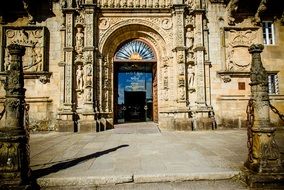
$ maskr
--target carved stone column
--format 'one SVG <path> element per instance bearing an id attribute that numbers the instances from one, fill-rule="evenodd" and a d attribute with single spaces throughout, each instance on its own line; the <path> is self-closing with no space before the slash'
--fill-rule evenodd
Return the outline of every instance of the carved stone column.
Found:
<path id="1" fill-rule="evenodd" d="M 96 117 L 95 106 L 96 108 L 95 101 L 96 101 L 95 96 L 95 85 L 96 80 L 94 80 L 96 71 L 95 64 L 96 60 L 95 51 L 95 23 L 95 7 L 92 5 L 82 5 L 82 9 L 85 9 L 84 13 L 85 23 L 85 31 L 84 29 L 85 37 L 85 41 L 83 51 L 84 55 L 84 59 L 83 63 L 84 67 L 84 89 L 83 106 L 81 111 L 77 109 L 80 118 L 79 122 L 80 126 L 80 131 L 96 131 Z"/>
<path id="2" fill-rule="evenodd" d="M 29 156 L 29 135 L 24 122 L 25 114 L 25 98 L 24 79 L 23 72 L 22 57 L 25 52 L 25 48 L 23 46 L 12 44 L 7 47 L 11 56 L 10 69 L 7 73 L 5 84 L 6 96 L 6 100 L 4 105 L 6 111 L 5 115 L 6 119 L 5 126 L 0 129 L 0 190 L 3 184 L 9 184 L 6 189 L 13 188 L 10 186 L 16 186 L 28 184 L 30 179 Z"/>
<path id="3" fill-rule="evenodd" d="M 274 174 L 284 170 L 281 165 L 281 159 L 279 150 L 275 140 L 274 139 L 276 128 L 271 126 L 269 114 L 270 108 L 269 98 L 268 91 L 268 80 L 267 73 L 265 69 L 262 64 L 260 53 L 261 53 L 264 47 L 260 44 L 255 44 L 249 47 L 249 51 L 252 55 L 251 72 L 250 76 L 251 80 L 251 93 L 252 97 L 249 105 L 251 105 L 251 109 L 248 110 L 253 113 L 248 113 L 250 118 L 248 128 L 248 145 L 249 151 L 248 158 L 245 165 L 248 169 L 256 173 L 256 175 L 250 176 L 248 177 L 249 183 L 264 183 L 269 181 L 271 182 L 275 180 L 280 179 L 278 174 Z M 284 176 L 282 174 L 282 181 Z"/>
<path id="4" fill-rule="evenodd" d="M 63 46 L 63 51 L 64 53 L 62 57 L 63 60 L 60 62 L 59 66 L 61 66 L 64 71 L 62 74 L 63 75 L 62 86 L 63 87 L 61 93 L 63 97 L 62 100 L 62 104 L 58 111 L 57 124 L 56 131 L 78 131 L 77 124 L 76 120 L 77 120 L 76 114 L 74 111 L 75 102 L 74 101 L 74 96 L 76 92 L 74 89 L 76 76 L 75 77 L 74 70 L 75 67 L 74 62 L 75 55 L 74 40 L 74 19 L 75 9 L 71 8 L 71 2 L 68 0 L 66 5 L 62 6 L 62 11 L 65 16 L 65 19 L 63 27 L 61 30 L 63 34 L 62 35 L 62 42 L 64 42 Z"/>
<path id="5" fill-rule="evenodd" d="M 196 71 L 195 77 L 196 85 L 196 95 L 197 93 L 196 101 L 197 105 L 203 106 L 206 102 L 205 85 L 205 56 L 205 52 L 203 32 L 203 18 L 204 10 L 203 10 L 199 1 L 196 1 L 196 8 L 194 11 L 195 19 L 194 40 L 194 44 Z"/>
<path id="6" fill-rule="evenodd" d="M 173 19 L 175 20 L 174 25 L 175 23 L 174 30 L 175 28 L 174 35 L 175 33 L 174 41 L 175 45 L 174 52 L 176 52 L 176 60 L 177 66 L 176 64 L 177 72 L 177 102 L 182 103 L 185 105 L 186 99 L 186 94 L 185 69 L 185 37 L 184 24 L 185 26 L 184 17 L 184 13 L 185 5 L 181 3 L 183 2 L 181 1 L 176 1 L 174 5 L 174 17 Z"/>

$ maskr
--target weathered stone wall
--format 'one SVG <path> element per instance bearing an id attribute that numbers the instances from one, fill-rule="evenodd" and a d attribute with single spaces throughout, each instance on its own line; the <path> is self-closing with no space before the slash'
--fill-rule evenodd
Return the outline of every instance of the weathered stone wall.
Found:
<path id="1" fill-rule="evenodd" d="M 206 1 L 206 4 L 201 4 L 197 1 L 173 1 L 159 1 L 138 1 L 126 1 L 125 7 L 122 1 L 100 1 L 98 12 L 92 13 L 92 6 L 79 5 L 69 0 L 65 6 L 64 1 L 52 2 L 52 15 L 30 26 L 28 17 L 19 18 L 15 21 L 1 24 L 0 37 L 5 29 L 14 26 L 20 35 L 29 34 L 37 28 L 45 28 L 45 45 L 41 47 L 41 51 L 45 58 L 41 70 L 33 71 L 26 76 L 25 83 L 27 101 L 30 105 L 30 119 L 33 130 L 55 130 L 59 112 L 60 119 L 73 121 L 72 108 L 79 115 L 82 127 L 85 120 L 87 126 L 99 116 L 104 124 L 106 120 L 112 126 L 113 110 L 113 57 L 118 47 L 127 39 L 138 38 L 151 45 L 157 55 L 157 78 L 158 90 L 157 103 L 159 116 L 158 121 L 161 127 L 170 128 L 178 130 L 192 130 L 195 118 L 202 118 L 195 124 L 201 128 L 209 128 L 211 120 L 208 116 L 208 108 L 212 105 L 218 126 L 226 128 L 245 126 L 247 101 L 250 97 L 250 86 L 249 71 L 251 59 L 247 48 L 253 43 L 262 43 L 262 31 L 260 27 L 253 24 L 251 17 L 232 24 L 234 21 L 229 13 L 229 7 L 222 1 Z M 284 113 L 284 97 L 283 93 L 284 85 L 283 53 L 284 49 L 284 26 L 279 21 L 275 21 L 275 34 L 276 44 L 264 48 L 262 55 L 264 67 L 269 71 L 278 72 L 280 94 L 270 96 L 272 104 Z M 94 74 L 93 83 L 84 90 L 81 97 L 75 83 L 76 73 L 75 69 L 80 65 L 87 69 L 86 65 L 94 62 Z M 84 46 L 78 46 L 76 36 L 78 28 L 82 28 Z M 67 62 L 72 68 L 68 83 L 64 68 Z M 0 103 L 4 102 L 4 95 L 3 83 L 0 83 Z M 271 119 L 278 125 L 282 124 L 277 116 L 271 113 Z M 32 53 L 28 50 L 25 60 L 29 61 L 33 58 Z M 94 93 L 90 101 L 86 101 L 87 92 Z M 74 104 L 65 104 L 67 95 Z M 1 50 L 1 59 L 5 61 L 5 51 Z M 61 116 L 60 114 L 66 111 L 66 105 L 71 112 Z M 91 56 L 89 60 L 85 57 L 88 52 Z M 77 59 L 79 55 L 83 56 L 81 62 Z M 85 0 L 82 4 L 93 2 Z M 21 27 L 27 32 L 21 33 Z M 5 39 L 1 45 L 5 47 Z M 40 58 L 38 52 L 36 58 Z"/>
<path id="2" fill-rule="evenodd" d="M 45 70 L 33 71 L 28 70 L 25 74 L 26 101 L 30 106 L 29 115 L 31 124 L 30 126 L 32 130 L 53 130 L 57 111 L 58 110 L 61 95 L 59 90 L 61 82 L 60 77 L 61 73 L 58 67 L 62 51 L 61 42 L 60 29 L 62 21 L 62 14 L 59 3 L 53 3 L 53 10 L 54 16 L 46 19 L 45 21 L 29 26 L 27 17 L 19 18 L 14 22 L 8 22 L 3 25 L 6 27 L 14 27 L 18 30 L 24 29 L 30 37 L 28 30 L 35 31 L 34 28 L 45 28 L 45 33 L 43 37 L 47 41 L 43 47 L 46 58 L 44 61 Z M 0 84 L 0 99 L 1 103 L 4 102 L 5 91 L 2 81 Z M 32 53 L 27 51 L 25 55 L 27 65 L 33 60 Z M 11 37 L 13 41 L 18 35 L 19 39 L 18 43 L 22 44 L 22 45 L 30 47 L 29 44 L 20 40 L 20 34 L 16 34 L 16 36 Z M 0 31 L 1 36 L 5 35 L 2 27 Z M 3 55 L 3 49 L 1 49 L 1 55 Z M 1 121 L 0 125 L 5 123 Z M 38 60 L 41 56 L 37 56 Z M 2 79 L 5 75 L 1 75 Z M 3 120 L 6 119 L 4 115 Z M 5 41 L 1 42 L 5 44 Z"/>
<path id="3" fill-rule="evenodd" d="M 226 128 L 231 127 L 245 127 L 246 113 L 246 108 L 248 100 L 250 97 L 250 85 L 249 72 L 251 60 L 248 50 L 249 45 L 253 43 L 262 43 L 262 30 L 261 26 L 255 24 L 252 17 L 236 22 L 232 26 L 232 24 L 228 15 L 228 7 L 221 3 L 215 3 L 211 4 L 208 4 L 208 14 L 210 35 L 209 36 L 209 53 L 212 66 L 211 71 L 211 93 L 212 103 L 216 116 L 218 126 Z M 283 63 L 283 54 L 279 53 L 283 50 L 283 31 L 284 27 L 278 19 L 274 24 L 275 28 L 276 45 L 266 45 L 262 54 L 263 64 L 267 71 L 277 71 L 279 79 L 279 94 L 275 95 L 270 95 L 271 103 L 283 113 L 284 106 L 283 101 L 283 74 L 283 67 L 279 66 Z M 275 125 L 279 126 L 283 125 L 283 121 L 280 120 L 279 117 L 271 112 L 271 120 Z"/>

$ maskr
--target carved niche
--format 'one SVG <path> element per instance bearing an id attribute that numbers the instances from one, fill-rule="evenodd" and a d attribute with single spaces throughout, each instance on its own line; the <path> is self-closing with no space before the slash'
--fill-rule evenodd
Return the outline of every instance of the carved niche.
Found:
<path id="1" fill-rule="evenodd" d="M 48 50 L 46 42 L 46 34 L 47 32 L 45 27 L 31 26 L 20 27 L 8 26 L 4 26 L 2 36 L 3 41 L 2 52 L 1 65 L 0 69 L 2 73 L 9 69 L 10 63 L 10 56 L 7 47 L 11 44 L 16 44 L 24 46 L 26 50 L 23 59 L 23 68 L 25 77 L 34 78 L 39 78 L 41 82 L 45 83 L 48 82 L 50 75 L 48 72 L 48 67 L 47 63 L 46 54 Z"/>
<path id="2" fill-rule="evenodd" d="M 258 37 L 258 28 L 225 28 L 225 71 L 234 72 L 244 72 L 249 71 L 251 59 L 251 57 L 248 51 L 248 47 L 254 43 L 257 43 Z"/>

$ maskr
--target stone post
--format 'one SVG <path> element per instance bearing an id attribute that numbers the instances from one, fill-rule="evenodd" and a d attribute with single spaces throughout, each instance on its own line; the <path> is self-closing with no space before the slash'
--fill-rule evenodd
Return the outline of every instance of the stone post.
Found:
<path id="1" fill-rule="evenodd" d="M 25 98 L 24 79 L 23 72 L 22 57 L 25 52 L 25 48 L 23 46 L 12 44 L 8 46 L 9 53 L 11 57 L 10 66 L 10 71 L 8 69 L 5 84 L 6 96 L 6 100 L 4 104 L 6 112 L 5 115 L 6 118 L 4 127 L 0 128 L 0 188 L 3 184 L 9 184 L 8 187 L 16 185 L 17 186 L 28 184 L 30 179 L 29 156 L 29 134 L 26 128 L 24 120 L 25 116 Z"/>
<path id="2" fill-rule="evenodd" d="M 262 64 L 261 57 L 260 53 L 261 53 L 264 47 L 260 44 L 254 44 L 249 47 L 249 51 L 252 55 L 251 72 L 250 76 L 251 80 L 251 100 L 249 106 L 252 113 L 248 113 L 250 117 L 248 128 L 248 147 L 249 149 L 248 158 L 245 165 L 248 169 L 257 175 L 248 176 L 249 184 L 258 183 L 270 182 L 278 179 L 277 174 L 275 174 L 282 170 L 280 154 L 278 147 L 274 138 L 276 128 L 271 126 L 269 114 L 270 108 L 269 98 L 268 91 L 268 78 L 267 73 L 265 69 Z"/>

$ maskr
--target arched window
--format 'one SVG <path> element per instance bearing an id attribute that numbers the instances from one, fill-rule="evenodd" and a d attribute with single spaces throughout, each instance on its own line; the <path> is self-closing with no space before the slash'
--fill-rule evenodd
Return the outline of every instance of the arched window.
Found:
<path id="1" fill-rule="evenodd" d="M 123 45 L 116 53 L 115 58 L 115 60 L 122 61 L 150 61 L 155 60 L 155 56 L 150 46 L 143 42 L 139 40 L 132 40 Z"/>

